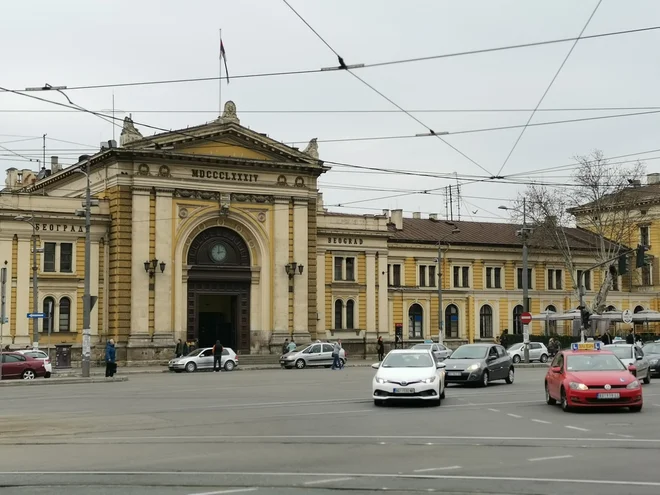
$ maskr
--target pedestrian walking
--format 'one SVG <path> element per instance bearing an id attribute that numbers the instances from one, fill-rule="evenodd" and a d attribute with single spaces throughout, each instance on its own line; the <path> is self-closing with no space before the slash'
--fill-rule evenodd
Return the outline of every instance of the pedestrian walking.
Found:
<path id="1" fill-rule="evenodd" d="M 223 347 L 218 339 L 213 347 L 214 367 L 213 365 L 214 372 L 220 372 L 222 368 L 222 363 L 221 358 L 222 360 Z"/>
<path id="2" fill-rule="evenodd" d="M 343 366 L 342 362 L 340 358 L 341 344 L 341 340 L 338 340 L 334 345 L 332 355 L 333 359 L 332 370 L 337 369 L 341 369 Z"/>
<path id="3" fill-rule="evenodd" d="M 285 339 L 284 343 L 283 343 L 281 351 L 282 351 L 282 354 L 285 354 L 289 352 L 288 350 L 289 342 L 288 338 L 286 339 Z"/>
<path id="4" fill-rule="evenodd" d="M 175 349 L 175 357 L 179 358 L 180 357 L 183 355 L 183 343 L 181 339 L 178 339 Z"/>
<path id="5" fill-rule="evenodd" d="M 378 362 L 382 362 L 384 358 L 384 345 L 383 341 L 382 336 L 379 336 L 377 340 L 377 344 Z"/>
<path id="6" fill-rule="evenodd" d="M 631 345 L 635 343 L 635 337 L 633 331 L 633 329 L 632 328 L 629 332 L 629 333 L 626 338 L 626 343 Z"/>
<path id="7" fill-rule="evenodd" d="M 105 356 L 106 368 L 105 377 L 113 377 L 116 372 L 117 367 L 116 362 L 116 350 L 114 340 L 110 339 L 107 343 L 105 352 Z"/>
<path id="8" fill-rule="evenodd" d="M 288 345 L 288 352 L 292 352 L 296 350 L 297 346 L 295 342 L 293 337 L 292 337 L 291 341 Z"/>
<path id="9" fill-rule="evenodd" d="M 606 330 L 602 336 L 601 339 L 604 345 L 610 345 L 612 342 L 612 338 L 610 334 L 609 335 L 609 330 Z"/>

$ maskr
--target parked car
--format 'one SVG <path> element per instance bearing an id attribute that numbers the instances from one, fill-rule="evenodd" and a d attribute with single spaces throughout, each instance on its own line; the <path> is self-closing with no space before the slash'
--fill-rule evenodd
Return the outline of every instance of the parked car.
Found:
<path id="1" fill-rule="evenodd" d="M 17 350 L 16 352 L 38 359 L 42 360 L 44 363 L 44 367 L 46 371 L 45 378 L 50 378 L 52 373 L 52 364 L 50 359 L 47 353 L 43 351 L 39 350 L 27 349 Z"/>
<path id="2" fill-rule="evenodd" d="M 446 365 L 446 383 L 480 384 L 485 387 L 493 380 L 504 380 L 509 384 L 514 383 L 514 367 L 512 358 L 501 345 L 491 344 L 467 344 L 461 346 L 453 352 L 451 356 L 444 361 Z"/>
<path id="3" fill-rule="evenodd" d="M 656 376 L 660 375 L 660 345 L 659 341 L 654 343 L 650 343 L 643 346 L 642 350 L 649 361 L 650 371 L 650 376 Z"/>
<path id="4" fill-rule="evenodd" d="M 175 358 L 169 361 L 168 366 L 170 371 L 180 372 L 184 371 L 189 372 L 194 372 L 200 370 L 212 370 L 214 364 L 213 347 L 197 348 L 185 356 L 179 358 Z M 230 348 L 224 346 L 221 359 L 221 367 L 226 371 L 233 371 L 238 365 L 238 355 Z"/>
<path id="5" fill-rule="evenodd" d="M 549 352 L 545 344 L 536 342 L 529 342 L 529 357 L 530 361 L 539 361 L 543 363 L 548 361 Z M 524 355 L 525 343 L 519 343 L 511 346 L 507 349 L 507 353 L 511 356 L 513 363 L 517 364 L 524 359 Z"/>
<path id="6" fill-rule="evenodd" d="M 411 348 L 417 350 L 430 350 L 436 359 L 441 361 L 445 359 L 451 355 L 453 351 L 445 346 L 438 343 L 427 342 L 423 343 L 417 344 Z"/>
<path id="7" fill-rule="evenodd" d="M 332 355 L 333 349 L 333 344 L 325 342 L 316 342 L 303 348 L 288 352 L 280 356 L 280 364 L 282 368 L 290 369 L 294 367 L 298 369 L 303 369 L 308 366 L 313 367 L 320 366 L 331 367 L 333 363 L 333 359 Z M 342 365 L 346 363 L 347 359 L 346 351 L 342 348 L 339 354 Z"/>
<path id="8" fill-rule="evenodd" d="M 44 377 L 47 373 L 44 365 L 44 361 L 16 352 L 2 352 L 2 379 L 13 378 L 21 378 L 26 380 L 30 380 L 39 377 Z"/>
<path id="9" fill-rule="evenodd" d="M 617 356 L 626 367 L 634 365 L 636 369 L 636 377 L 639 379 L 643 379 L 644 384 L 649 384 L 651 380 L 650 362 L 645 356 L 643 351 L 639 346 L 630 344 L 621 344 L 620 343 L 608 345 L 603 347 L 604 350 L 611 352 Z"/>

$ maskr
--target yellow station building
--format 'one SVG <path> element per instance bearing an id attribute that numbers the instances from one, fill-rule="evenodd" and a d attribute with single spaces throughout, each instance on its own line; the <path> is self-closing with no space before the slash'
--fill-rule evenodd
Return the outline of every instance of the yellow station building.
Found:
<path id="1" fill-rule="evenodd" d="M 111 142 L 94 155 L 82 157 L 78 164 L 62 169 L 54 156 L 50 169 L 38 172 L 10 168 L 0 199 L 0 263 L 8 269 L 6 300 L 8 322 L 3 325 L 2 346 L 21 347 L 32 343 L 32 325 L 26 314 L 32 311 L 32 238 L 37 237 L 38 309 L 47 317 L 39 321 L 40 345 L 71 344 L 75 361 L 80 357 L 82 338 L 84 266 L 84 218 L 75 213 L 82 208 L 89 165 L 91 194 L 99 203 L 92 208 L 91 249 L 91 294 L 99 298 L 90 315 L 94 358 L 99 360 L 106 341 L 112 337 L 118 344 L 118 360 L 132 362 L 153 362 L 170 358 L 178 338 L 209 346 L 217 339 L 243 354 L 277 353 L 285 337 L 303 343 L 315 339 L 341 339 L 348 345 L 374 344 L 379 335 L 391 343 L 399 327 L 406 342 L 438 337 L 438 281 L 442 273 L 444 340 L 451 346 L 482 339 L 491 340 L 505 330 L 521 334 L 522 290 L 521 240 L 513 224 L 456 221 L 454 227 L 433 215 L 404 217 L 402 210 L 385 211 L 380 215 L 346 215 L 325 210 L 317 179 L 329 169 L 320 159 L 315 139 L 303 150 L 293 148 L 241 125 L 234 103 L 228 102 L 221 118 L 203 125 L 144 138 L 127 117 L 118 147 Z M 550 309 L 560 312 L 577 307 L 571 280 L 556 253 L 546 247 L 530 245 L 530 292 L 532 313 Z M 658 308 L 654 286 L 625 286 L 622 281 L 610 294 L 607 303 L 617 308 Z M 582 229 L 569 229 L 572 246 L 579 266 L 593 265 L 592 238 Z M 570 331 L 565 325 L 533 323 L 533 332 Z M 599 286 L 601 273 L 592 273 L 587 282 L 587 298 Z M 442 266 L 438 266 L 438 242 L 442 239 Z M 657 236 L 654 220 L 644 223 Z"/>

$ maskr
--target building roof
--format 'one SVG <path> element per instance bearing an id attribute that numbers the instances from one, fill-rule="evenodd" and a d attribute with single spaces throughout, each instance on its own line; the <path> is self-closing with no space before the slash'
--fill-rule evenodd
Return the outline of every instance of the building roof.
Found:
<path id="1" fill-rule="evenodd" d="M 628 209 L 636 207 L 639 208 L 648 205 L 652 205 L 660 203 L 660 183 L 656 183 L 645 185 L 632 185 L 612 194 L 602 197 L 598 203 L 594 202 L 586 203 L 577 207 L 567 210 L 572 214 L 577 215 L 587 213 L 595 209 L 601 212 L 611 209 L 615 210 L 619 208 Z"/>
<path id="2" fill-rule="evenodd" d="M 405 242 L 425 244 L 437 244 L 438 240 L 444 237 L 446 241 L 456 245 L 472 245 L 512 247 L 522 247 L 522 238 L 516 233 L 521 229 L 521 225 L 509 223 L 479 222 L 453 221 L 455 227 L 442 220 L 403 218 L 403 230 L 396 230 L 393 224 L 389 224 L 392 232 L 391 241 L 396 242 Z M 583 250 L 595 250 L 598 237 L 584 229 L 576 228 L 566 228 L 566 234 L 572 249 Z M 551 247 L 532 233 L 528 239 L 528 246 Z M 459 228 L 460 232 L 449 235 L 454 228 Z"/>

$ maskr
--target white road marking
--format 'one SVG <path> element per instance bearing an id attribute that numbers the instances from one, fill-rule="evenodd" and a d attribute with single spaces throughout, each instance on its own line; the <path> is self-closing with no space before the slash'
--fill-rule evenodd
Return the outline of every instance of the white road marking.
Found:
<path id="1" fill-rule="evenodd" d="M 348 477 L 345 477 L 341 478 L 336 478 L 321 480 L 313 481 L 309 481 L 302 484 L 306 485 L 315 485 L 329 483 L 335 482 L 346 481 L 353 479 L 354 478 Z"/>
<path id="2" fill-rule="evenodd" d="M 31 476 L 38 475 L 53 475 L 60 476 L 64 475 L 101 476 L 167 476 L 178 477 L 183 475 L 188 476 L 210 476 L 273 477 L 299 478 L 304 477 L 334 477 L 396 479 L 417 479 L 421 478 L 442 480 L 443 479 L 482 481 L 506 481 L 527 483 L 539 482 L 560 484 L 638 486 L 653 487 L 660 488 L 660 481 L 637 481 L 608 479 L 604 478 L 598 479 L 587 479 L 583 478 L 575 479 L 554 477 L 547 478 L 500 476 L 494 476 L 423 474 L 400 475 L 391 473 L 331 473 L 275 472 L 228 472 L 180 471 L 174 472 L 168 471 L 42 471 L 15 471 L 11 472 L 0 472 L 0 475 L 8 475 L 12 476 L 21 475 Z"/>
<path id="3" fill-rule="evenodd" d="M 436 471 L 444 470 L 448 470 L 461 469 L 461 466 L 448 466 L 446 467 L 430 468 L 413 470 L 415 471 L 412 472 L 418 473 Z"/>
<path id="4" fill-rule="evenodd" d="M 569 426 L 565 426 L 566 428 L 574 430 L 582 431 L 586 432 L 590 431 L 589 429 L 581 428 L 582 427 L 578 427 L 567 425 Z"/>
<path id="5" fill-rule="evenodd" d="M 522 418 L 522 416 L 510 413 L 507 413 L 508 416 L 516 418 Z"/>
<path id="6" fill-rule="evenodd" d="M 574 456 L 570 455 L 562 455 L 558 456 L 551 456 L 547 457 L 531 458 L 527 459 L 528 461 L 533 462 L 550 460 L 561 459 L 571 458 Z"/>
<path id="7" fill-rule="evenodd" d="M 233 489 L 217 491 L 209 492 L 201 492 L 189 494 L 190 495 L 216 495 L 236 493 L 241 493 L 257 491 L 259 489 L 257 488 L 243 488 L 241 489 Z"/>
<path id="8" fill-rule="evenodd" d="M 494 412 L 499 413 L 500 411 L 500 410 L 492 408 L 488 408 L 488 410 Z"/>
<path id="9" fill-rule="evenodd" d="M 621 434 L 610 432 L 607 433 L 607 434 L 612 436 L 616 436 L 624 438 L 635 438 L 631 435 Z"/>
<path id="10" fill-rule="evenodd" d="M 531 419 L 532 422 L 535 422 L 543 424 L 551 424 L 551 422 L 543 420 L 535 419 Z"/>

